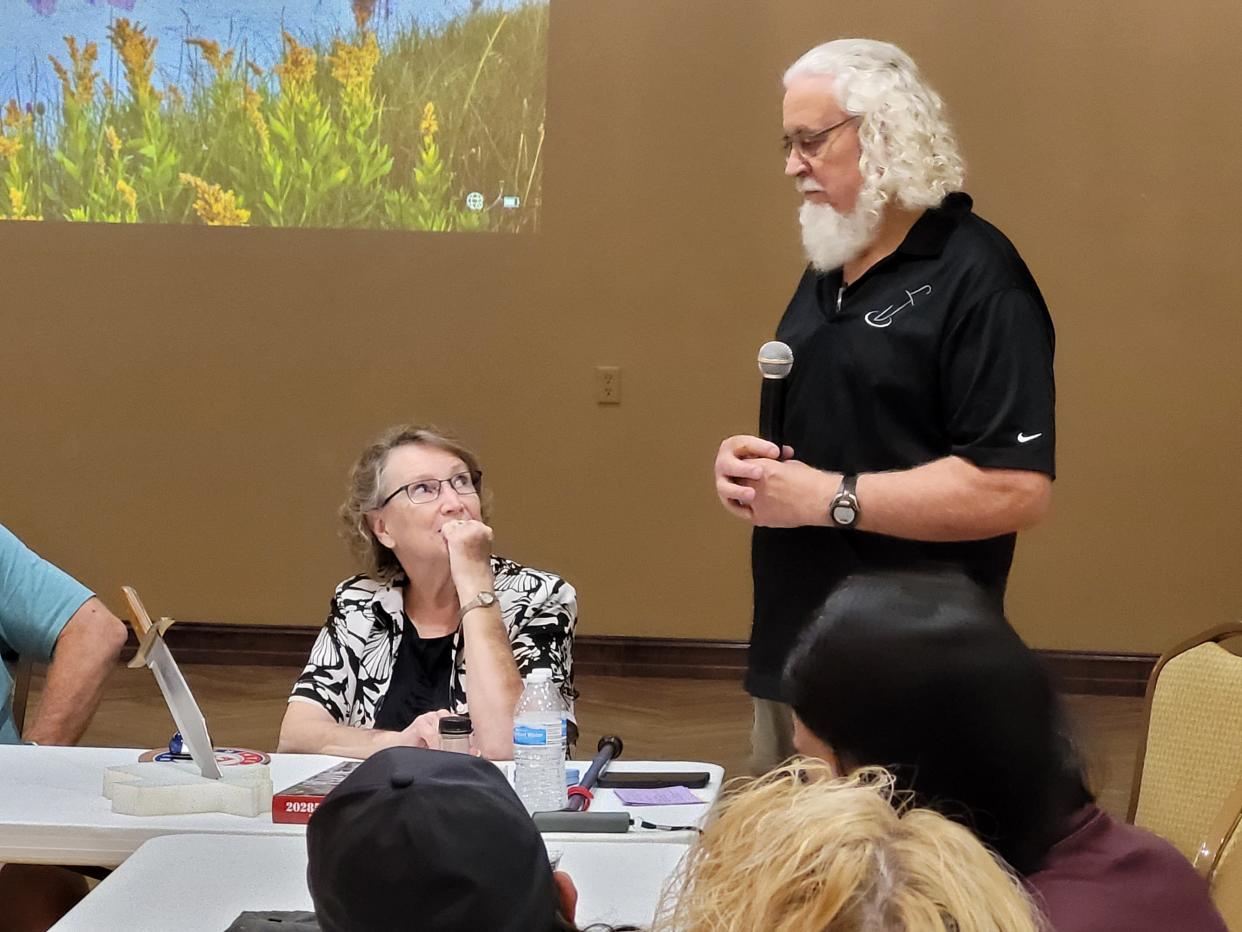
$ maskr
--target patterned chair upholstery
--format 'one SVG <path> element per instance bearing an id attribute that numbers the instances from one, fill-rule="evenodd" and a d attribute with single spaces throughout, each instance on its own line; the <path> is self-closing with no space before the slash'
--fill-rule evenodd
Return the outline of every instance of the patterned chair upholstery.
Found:
<path id="1" fill-rule="evenodd" d="M 1239 782 L 1215 819 L 1195 859 L 1195 866 L 1208 881 L 1213 899 L 1230 929 L 1242 929 L 1242 845 L 1239 841 L 1242 831 L 1242 782 Z"/>
<path id="2" fill-rule="evenodd" d="M 1192 862 L 1199 854 L 1211 829 L 1242 776 L 1242 658 L 1223 647 L 1220 642 L 1242 636 L 1242 624 L 1232 624 L 1210 630 L 1172 649 L 1161 658 L 1150 677 L 1147 690 L 1148 720 L 1144 744 L 1139 751 L 1129 813 L 1130 821 L 1168 839 Z"/>

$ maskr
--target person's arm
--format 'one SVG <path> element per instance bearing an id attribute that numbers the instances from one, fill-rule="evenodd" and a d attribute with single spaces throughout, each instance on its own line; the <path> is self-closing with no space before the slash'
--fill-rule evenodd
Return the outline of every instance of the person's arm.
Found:
<path id="1" fill-rule="evenodd" d="M 514 660 L 511 646 L 497 603 L 487 608 L 477 608 L 467 614 L 462 621 L 466 669 L 470 670 L 467 685 L 467 700 L 474 731 L 474 747 L 485 757 L 492 760 L 512 759 L 514 710 L 524 688 Z M 467 586 L 459 592 L 464 604 L 481 590 Z"/>
<path id="2" fill-rule="evenodd" d="M 909 470 L 865 474 L 858 479 L 858 500 L 869 502 L 858 524 L 859 529 L 917 540 L 937 541 L 977 540 L 1029 529 L 1046 518 L 1051 508 L 1053 482 L 1049 475 L 1031 470 L 980 467 L 962 457 L 950 456 Z M 829 500 L 835 494 L 841 476 L 829 473 Z"/>
<path id="3" fill-rule="evenodd" d="M 25 731 L 23 737 L 40 745 L 72 745 L 81 737 L 99 703 L 105 681 L 114 668 L 127 638 L 126 627 L 95 596 L 85 602 L 66 622 L 56 641 L 51 662 L 47 670 L 46 683 L 34 721 Z"/>
<path id="4" fill-rule="evenodd" d="M 461 620 L 466 668 L 469 672 L 467 683 L 467 700 L 474 732 L 474 746 L 484 757 L 494 760 L 511 759 L 513 744 L 513 713 L 523 687 L 498 601 L 489 606 L 475 608 L 465 613 Z M 460 605 L 464 608 L 482 592 L 494 592 L 495 580 L 491 565 L 491 529 L 480 522 L 469 520 L 448 523 L 441 529 L 449 550 L 450 566 Z"/>
<path id="5" fill-rule="evenodd" d="M 856 529 L 904 538 L 928 541 L 978 540 L 1027 529 L 1042 520 L 1050 509 L 1053 482 L 1047 474 L 1029 470 L 984 468 L 958 456 L 948 456 L 911 469 L 863 474 L 858 478 L 857 495 L 862 513 Z M 754 524 L 767 527 L 829 526 L 828 507 L 841 482 L 841 474 L 817 470 L 796 460 L 779 461 L 764 457 L 750 461 L 761 477 L 756 480 L 745 479 L 729 493 L 744 504 L 733 507 L 746 510 Z"/>
<path id="6" fill-rule="evenodd" d="M 402 731 L 398 732 L 339 724 L 327 709 L 308 700 L 295 698 L 288 703 L 281 727 L 277 751 L 284 753 L 310 753 L 363 759 L 385 748 L 400 746 L 439 748 L 438 720 L 449 713 L 447 709 L 422 714 Z"/>

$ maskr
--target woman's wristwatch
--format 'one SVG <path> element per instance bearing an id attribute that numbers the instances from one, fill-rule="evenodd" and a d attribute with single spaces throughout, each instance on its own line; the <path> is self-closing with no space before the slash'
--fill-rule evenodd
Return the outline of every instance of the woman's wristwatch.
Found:
<path id="1" fill-rule="evenodd" d="M 497 597 L 493 591 L 485 590 L 479 592 L 474 598 L 462 606 L 459 615 L 459 622 L 463 619 L 467 613 L 477 608 L 487 608 L 497 603 Z"/>

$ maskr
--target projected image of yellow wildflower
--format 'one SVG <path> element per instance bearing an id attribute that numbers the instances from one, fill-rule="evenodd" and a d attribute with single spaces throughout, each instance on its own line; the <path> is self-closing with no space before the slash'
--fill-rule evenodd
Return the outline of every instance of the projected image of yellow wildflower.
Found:
<path id="1" fill-rule="evenodd" d="M 35 40 L 24 49 L 0 49 L 0 219 L 520 232 L 537 230 L 542 196 L 548 0 L 179 0 L 14 0 L 0 12 L 0 33 L 10 24 Z"/>

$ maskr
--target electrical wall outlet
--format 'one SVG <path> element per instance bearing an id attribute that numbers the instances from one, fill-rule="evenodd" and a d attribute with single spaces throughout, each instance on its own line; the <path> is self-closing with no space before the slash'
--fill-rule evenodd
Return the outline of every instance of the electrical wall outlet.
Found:
<path id="1" fill-rule="evenodd" d="M 596 366 L 596 399 L 598 404 L 619 404 L 621 400 L 621 369 L 617 366 Z"/>

